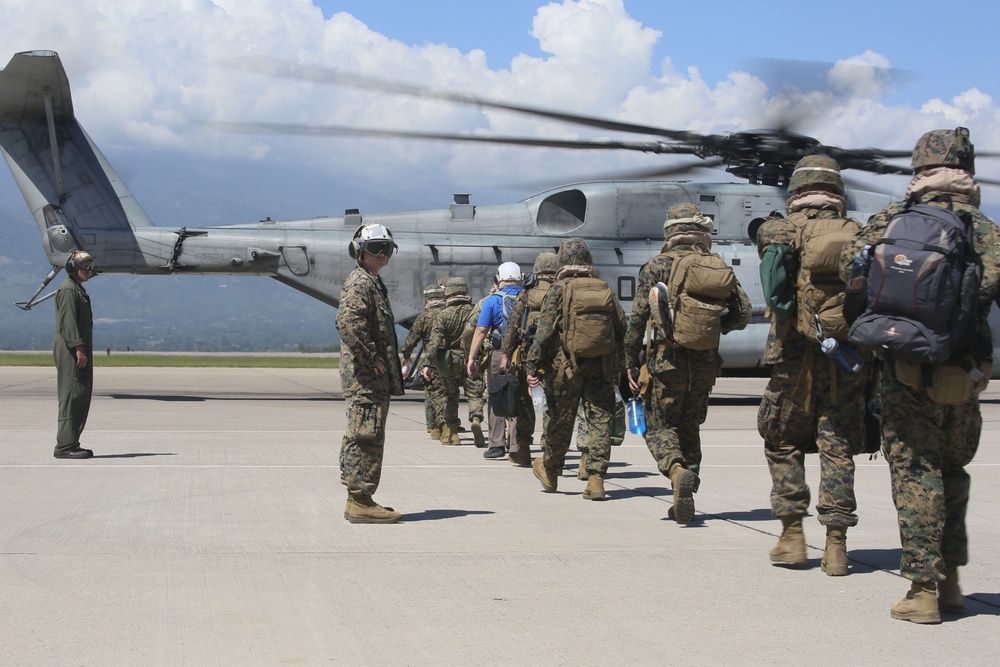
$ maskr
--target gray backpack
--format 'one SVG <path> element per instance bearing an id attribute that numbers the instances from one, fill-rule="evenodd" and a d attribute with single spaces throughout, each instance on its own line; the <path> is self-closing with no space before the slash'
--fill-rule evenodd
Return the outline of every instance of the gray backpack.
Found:
<path id="1" fill-rule="evenodd" d="M 942 364 L 973 345 L 978 293 L 982 270 L 979 259 L 973 250 L 968 216 L 943 207 L 925 204 L 914 204 L 892 217 L 883 235 L 871 249 L 865 309 L 850 328 L 849 339 L 852 343 L 888 352 L 896 358 L 919 364 Z"/>

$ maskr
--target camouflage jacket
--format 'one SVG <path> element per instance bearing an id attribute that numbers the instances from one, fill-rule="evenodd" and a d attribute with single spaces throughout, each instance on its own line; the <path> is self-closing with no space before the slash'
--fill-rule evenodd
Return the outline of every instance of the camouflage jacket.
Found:
<path id="1" fill-rule="evenodd" d="M 667 283 L 676 256 L 673 251 L 694 250 L 691 245 L 677 245 L 669 251 L 665 250 L 647 262 L 640 270 L 636 295 L 633 303 L 624 345 L 626 363 L 629 369 L 639 367 L 639 361 L 651 309 L 649 301 L 650 290 L 658 282 Z M 727 311 L 721 319 L 722 332 L 741 330 L 747 326 L 751 316 L 751 301 L 737 280 L 736 288 L 726 301 Z M 664 345 L 653 345 L 652 359 L 648 359 L 649 371 L 655 373 L 665 369 L 658 367 L 669 363 L 660 352 Z"/>
<path id="2" fill-rule="evenodd" d="M 416 317 L 404 342 L 402 353 L 403 358 L 409 359 L 414 349 L 419 342 L 423 342 L 425 351 L 433 328 L 435 316 L 443 306 L 428 307 Z"/>
<path id="3" fill-rule="evenodd" d="M 517 295 L 505 333 L 501 343 L 501 350 L 511 357 L 518 346 L 527 341 L 522 341 L 522 335 L 526 336 L 528 332 L 522 332 L 521 327 L 525 312 L 528 307 L 529 292 L 536 290 L 546 293 L 552 284 L 551 276 L 547 275 L 546 277 L 540 278 L 538 284 L 528 289 L 524 289 Z M 526 354 L 527 349 L 523 349 L 521 354 Z"/>
<path id="4" fill-rule="evenodd" d="M 425 355 L 428 364 L 433 367 L 439 351 L 449 349 L 455 353 L 455 357 L 464 363 L 467 347 L 463 342 L 463 336 L 467 322 L 473 307 L 470 303 L 456 303 L 436 310 L 431 332 L 428 339 Z"/>
<path id="5" fill-rule="evenodd" d="M 345 281 L 336 318 L 336 327 L 341 339 L 341 351 L 340 368 L 343 392 L 348 393 L 403 395 L 401 366 L 398 354 L 394 320 L 385 285 L 380 278 L 359 267 L 354 269 Z M 382 362 L 387 372 L 379 376 L 374 373 L 377 359 Z"/>
<path id="6" fill-rule="evenodd" d="M 561 341 L 563 329 L 562 319 L 563 313 L 563 295 L 566 284 L 578 276 L 570 276 L 554 282 L 548 290 L 542 303 L 538 325 L 534 341 L 528 353 L 525 368 L 526 374 L 534 376 L 554 374 L 550 377 L 556 377 L 567 360 Z M 623 308 L 615 298 L 616 315 L 613 322 L 614 347 L 616 351 L 603 358 L 604 376 L 608 379 L 613 379 L 623 368 L 624 357 L 621 353 L 625 332 L 625 318 Z"/>
<path id="7" fill-rule="evenodd" d="M 983 272 L 979 290 L 980 318 L 976 332 L 990 341 L 991 337 L 988 315 L 993 302 L 1000 303 L 1000 230 L 995 223 L 975 206 L 967 194 L 931 191 L 920 196 L 920 202 L 947 207 L 947 203 L 933 201 L 943 195 L 950 197 L 955 210 L 968 212 L 972 217 L 973 243 L 974 249 L 981 259 Z M 897 202 L 871 217 L 867 225 L 860 230 L 853 242 L 846 245 L 841 255 L 840 268 L 841 277 L 846 281 L 849 277 L 855 256 L 865 246 L 874 243 L 882 237 L 891 218 L 905 208 L 905 202 Z"/>

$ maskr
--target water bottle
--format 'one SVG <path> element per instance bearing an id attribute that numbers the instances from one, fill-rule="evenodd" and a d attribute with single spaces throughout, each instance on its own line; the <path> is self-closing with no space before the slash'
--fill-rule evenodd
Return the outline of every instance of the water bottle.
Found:
<path id="1" fill-rule="evenodd" d="M 544 411 L 546 408 L 546 399 L 542 385 L 539 385 L 532 388 L 530 392 L 533 406 L 536 411 Z"/>
<path id="2" fill-rule="evenodd" d="M 847 373 L 852 374 L 856 373 L 861 367 L 861 358 L 847 346 L 841 347 L 837 340 L 830 338 L 824 338 L 820 343 L 823 353 L 830 358 Z"/>
<path id="3" fill-rule="evenodd" d="M 640 398 L 632 398 L 626 402 L 626 417 L 629 430 L 632 434 L 643 435 L 646 431 L 646 425 L 644 411 Z"/>

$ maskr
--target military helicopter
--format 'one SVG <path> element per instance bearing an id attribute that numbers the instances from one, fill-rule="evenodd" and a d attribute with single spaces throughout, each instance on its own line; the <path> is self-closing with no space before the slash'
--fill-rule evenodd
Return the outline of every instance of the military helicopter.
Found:
<path id="1" fill-rule="evenodd" d="M 269 74 L 337 83 L 503 109 L 607 130 L 658 137 L 655 141 L 586 141 L 478 136 L 373 129 L 230 122 L 209 124 L 226 131 L 334 136 L 343 135 L 467 141 L 586 150 L 625 150 L 694 156 L 701 166 L 722 166 L 745 183 L 726 183 L 656 180 L 692 169 L 691 164 L 552 188 L 511 204 L 477 206 L 467 194 L 455 194 L 447 209 L 381 214 L 347 210 L 343 216 L 204 227 L 156 227 L 75 118 L 68 78 L 55 51 L 18 52 L 0 73 L 0 147 L 41 233 L 43 247 L 52 268 L 32 297 L 15 305 L 27 310 L 51 296 L 38 297 L 62 267 L 70 250 L 87 249 L 103 273 L 261 275 L 270 277 L 337 308 L 342 284 L 354 266 L 345 249 L 361 223 L 379 223 L 391 229 L 400 250 L 384 273 L 397 323 L 407 328 L 422 309 L 422 287 L 446 275 L 465 276 L 473 294 L 486 294 L 496 266 L 510 260 L 528 270 L 540 252 L 556 250 L 566 237 L 586 237 L 600 275 L 612 285 L 627 310 L 634 299 L 639 268 L 661 249 L 663 219 L 671 205 L 691 201 L 715 221 L 712 246 L 733 268 L 753 302 L 754 318 L 746 330 L 724 336 L 721 352 L 729 373 L 760 368 L 767 332 L 755 239 L 756 230 L 773 211 L 784 211 L 788 180 L 795 164 L 804 154 L 823 153 L 835 158 L 843 168 L 875 173 L 911 174 L 910 169 L 886 161 L 909 156 L 909 151 L 838 148 L 786 129 L 757 130 L 724 135 L 704 135 L 555 112 L 335 73 L 326 69 L 246 58 L 228 64 Z M 862 221 L 892 202 L 889 195 L 852 188 L 847 190 L 848 214 Z"/>

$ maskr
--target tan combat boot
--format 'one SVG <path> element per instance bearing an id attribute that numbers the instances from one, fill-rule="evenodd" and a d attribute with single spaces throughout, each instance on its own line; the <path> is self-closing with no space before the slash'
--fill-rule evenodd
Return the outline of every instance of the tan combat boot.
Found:
<path id="1" fill-rule="evenodd" d="M 398 523 L 403 515 L 390 508 L 380 506 L 372 500 L 370 496 L 356 495 L 358 496 L 349 496 L 345 509 L 344 516 L 350 523 L 380 524 Z"/>
<path id="2" fill-rule="evenodd" d="M 554 492 L 557 488 L 558 478 L 557 474 L 544 467 L 544 456 L 539 456 L 533 460 L 532 467 L 534 476 L 540 481 L 544 490 L 548 492 Z"/>
<path id="3" fill-rule="evenodd" d="M 589 477 L 589 473 L 586 467 L 587 461 L 587 457 L 585 453 L 581 451 L 578 472 L 578 479 L 582 481 L 587 481 Z"/>
<path id="4" fill-rule="evenodd" d="M 827 526 L 826 533 L 826 544 L 824 553 L 821 563 L 821 570 L 829 576 L 843 576 L 848 574 L 848 561 L 846 545 L 846 526 Z"/>
<path id="5" fill-rule="evenodd" d="M 486 443 L 483 432 L 482 425 L 482 419 L 479 417 L 473 417 L 471 421 L 471 428 L 474 440 L 474 445 L 478 448 L 482 448 L 486 447 Z"/>
<path id="6" fill-rule="evenodd" d="M 690 523 L 694 517 L 695 509 L 693 494 L 697 488 L 699 480 L 696 474 L 677 463 L 673 463 L 670 469 L 669 476 L 672 484 L 673 494 L 672 517 L 677 523 L 684 524 Z"/>
<path id="7" fill-rule="evenodd" d="M 513 450 L 508 453 L 508 458 L 510 462 L 520 466 L 530 466 L 532 462 L 530 446 L 521 444 L 516 451 Z"/>
<path id="8" fill-rule="evenodd" d="M 923 583 L 913 582 L 909 591 L 905 597 L 891 608 L 891 617 L 898 620 L 903 620 L 923 624 L 936 624 L 941 622 L 935 583 L 931 582 Z"/>
<path id="9" fill-rule="evenodd" d="M 606 497 L 602 475 L 594 473 L 589 475 L 587 487 L 583 493 L 583 498 L 591 500 L 605 500 Z"/>
<path id="10" fill-rule="evenodd" d="M 451 426 L 449 436 L 449 442 L 446 444 L 453 445 L 461 445 L 460 432 L 461 426 Z"/>
<path id="11" fill-rule="evenodd" d="M 946 579 L 938 585 L 938 603 L 940 609 L 952 611 L 960 611 L 964 609 L 966 604 L 966 600 L 959 585 L 958 568 L 949 568 L 946 572 Z"/>
<path id="12" fill-rule="evenodd" d="M 783 526 L 783 531 L 776 546 L 770 552 L 770 558 L 773 563 L 794 564 L 800 564 L 806 562 L 806 549 L 801 516 L 796 515 L 780 516 Z"/>
<path id="13" fill-rule="evenodd" d="M 437 440 L 441 440 L 442 430 L 440 427 L 435 427 L 428 430 L 428 433 L 432 439 Z"/>
<path id="14" fill-rule="evenodd" d="M 439 440 L 442 445 L 451 445 L 451 429 L 449 425 L 445 424 L 440 427 L 440 435 Z"/>

